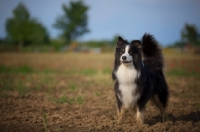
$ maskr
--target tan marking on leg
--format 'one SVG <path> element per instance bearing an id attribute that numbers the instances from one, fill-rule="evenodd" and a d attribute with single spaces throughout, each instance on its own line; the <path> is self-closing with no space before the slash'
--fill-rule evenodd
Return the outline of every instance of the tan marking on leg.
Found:
<path id="1" fill-rule="evenodd" d="M 143 110 L 139 110 L 138 106 L 137 108 L 137 110 L 136 117 L 137 123 L 141 125 L 144 124 L 145 108 Z"/>
<path id="2" fill-rule="evenodd" d="M 124 117 L 126 113 L 126 110 L 123 105 L 120 111 L 118 109 L 118 122 L 117 120 L 118 124 L 121 124 Z"/>

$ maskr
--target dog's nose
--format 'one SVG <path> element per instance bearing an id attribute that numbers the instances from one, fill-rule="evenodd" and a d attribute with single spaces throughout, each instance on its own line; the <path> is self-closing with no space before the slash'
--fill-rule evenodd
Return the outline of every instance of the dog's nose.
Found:
<path id="1" fill-rule="evenodd" d="M 122 56 L 122 60 L 126 60 L 127 57 L 126 56 Z"/>

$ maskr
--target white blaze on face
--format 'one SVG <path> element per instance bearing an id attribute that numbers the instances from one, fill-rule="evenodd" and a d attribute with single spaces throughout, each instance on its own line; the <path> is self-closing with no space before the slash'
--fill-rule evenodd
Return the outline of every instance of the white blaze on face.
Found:
<path id="1" fill-rule="evenodd" d="M 129 53 L 130 46 L 128 44 L 125 48 L 125 52 L 121 55 L 120 61 L 122 62 L 126 62 L 123 64 L 127 65 L 131 64 L 132 60 L 132 57 Z M 123 59 L 124 56 L 126 59 Z"/>

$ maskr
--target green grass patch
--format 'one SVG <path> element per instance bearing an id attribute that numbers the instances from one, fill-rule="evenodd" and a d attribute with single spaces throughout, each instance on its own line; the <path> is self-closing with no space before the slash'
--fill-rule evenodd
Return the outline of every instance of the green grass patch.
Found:
<path id="1" fill-rule="evenodd" d="M 0 80 L 1 89 L 4 90 L 14 90 L 13 85 L 13 80 L 8 78 L 6 79 L 4 79 Z"/>
<path id="2" fill-rule="evenodd" d="M 78 104 L 82 104 L 83 102 L 83 97 L 82 96 L 78 96 L 76 100 L 77 105 Z"/>
<path id="3" fill-rule="evenodd" d="M 5 91 L 9 90 L 13 90 L 18 91 L 18 93 L 22 96 L 24 96 L 27 91 L 27 87 L 25 85 L 24 80 L 20 80 L 25 78 L 17 77 L 19 78 L 14 78 L 10 76 L 9 76 L 5 79 L 0 78 L 0 82 L 1 90 Z"/>
<path id="4" fill-rule="evenodd" d="M 0 65 L 0 73 L 31 73 L 35 71 L 30 67 L 28 65 L 24 65 L 19 67 L 5 67 L 7 66 Z"/>
<path id="5" fill-rule="evenodd" d="M 19 93 L 21 96 L 24 96 L 27 91 L 26 85 L 25 87 L 22 83 L 19 83 L 19 85 L 16 85 L 15 88 Z"/>
<path id="6" fill-rule="evenodd" d="M 97 92 L 94 94 L 98 97 L 102 95 L 102 92 Z"/>
<path id="7" fill-rule="evenodd" d="M 78 89 L 78 88 L 75 83 L 70 83 L 68 87 L 69 90 L 73 91 L 77 91 Z"/>
<path id="8" fill-rule="evenodd" d="M 67 98 L 65 96 L 61 96 L 60 98 L 55 101 L 58 103 L 66 103 L 67 102 Z"/>
<path id="9" fill-rule="evenodd" d="M 64 73 L 68 75 L 70 75 L 78 72 L 72 69 L 70 70 L 66 70 Z"/>
<path id="10" fill-rule="evenodd" d="M 63 72 L 58 70 L 55 70 L 47 68 L 40 70 L 36 70 L 27 65 L 25 65 L 14 67 L 9 67 L 2 65 L 0 65 L 0 73 L 38 73 L 49 74 L 56 73 L 61 74 L 61 73 L 63 74 L 64 73 L 68 75 L 76 74 L 81 75 L 91 76 L 96 74 L 98 73 L 97 70 L 93 69 L 88 69 L 76 70 L 70 69 Z M 102 72 L 106 74 L 111 72 L 112 71 L 108 68 L 105 68 Z"/>
<path id="11" fill-rule="evenodd" d="M 47 74 L 49 74 L 55 72 L 54 70 L 48 69 L 47 68 L 40 71 L 41 72 Z"/>
<path id="12" fill-rule="evenodd" d="M 41 90 L 42 88 L 42 87 L 38 85 L 39 86 L 34 87 L 37 89 L 35 90 Z"/>
<path id="13" fill-rule="evenodd" d="M 83 103 L 84 101 L 82 96 L 72 97 L 68 98 L 64 95 L 59 98 L 58 99 L 54 98 L 50 98 L 50 101 L 57 103 L 62 103 L 75 104 L 79 104 L 79 105 Z"/>
<path id="14" fill-rule="evenodd" d="M 81 69 L 80 74 L 89 76 L 94 75 L 98 72 L 97 71 L 93 69 L 83 69 L 85 70 L 82 70 Z"/>
<path id="15" fill-rule="evenodd" d="M 111 74 L 112 72 L 110 68 L 106 68 L 105 69 L 104 68 L 102 72 L 104 73 L 102 74 Z"/>
<path id="16" fill-rule="evenodd" d="M 168 76 L 188 76 L 186 77 L 191 76 L 192 76 L 200 78 L 200 73 L 192 71 L 188 71 L 181 69 L 172 69 L 166 72 L 167 77 Z"/>
<path id="17" fill-rule="evenodd" d="M 57 103 L 67 103 L 68 102 L 66 96 L 62 95 L 64 96 L 61 96 L 61 97 L 57 99 L 52 97 L 48 98 L 50 99 L 50 101 Z"/>
<path id="18" fill-rule="evenodd" d="M 47 117 L 45 113 L 43 115 L 43 119 L 44 131 L 47 132 Z"/>

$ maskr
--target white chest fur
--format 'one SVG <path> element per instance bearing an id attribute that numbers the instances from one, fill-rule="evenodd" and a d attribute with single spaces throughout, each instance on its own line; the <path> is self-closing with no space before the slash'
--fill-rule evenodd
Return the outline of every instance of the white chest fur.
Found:
<path id="1" fill-rule="evenodd" d="M 135 84 L 135 79 L 136 79 L 138 75 L 137 71 L 134 67 L 133 65 L 127 66 L 126 66 L 122 64 L 122 66 L 121 64 L 116 72 L 116 75 L 119 82 L 119 90 L 121 91 L 121 95 L 122 96 L 118 95 L 119 98 L 122 102 L 125 108 L 130 108 L 134 107 L 139 97 L 139 95 L 135 94 L 136 88 L 137 88 L 137 84 Z"/>

